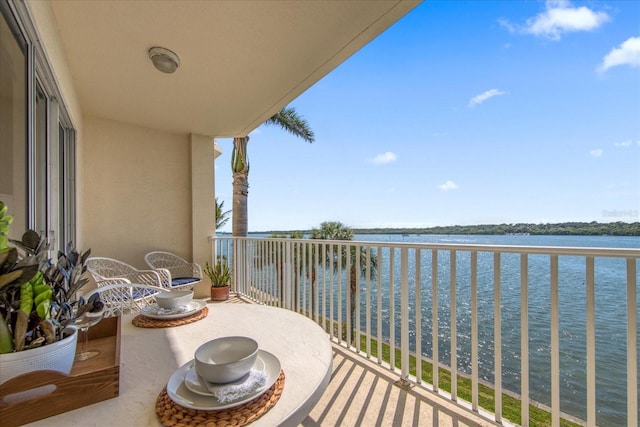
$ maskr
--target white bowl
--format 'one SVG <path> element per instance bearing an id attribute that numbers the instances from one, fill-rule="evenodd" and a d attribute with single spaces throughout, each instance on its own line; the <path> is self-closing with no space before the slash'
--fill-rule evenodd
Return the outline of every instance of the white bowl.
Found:
<path id="1" fill-rule="evenodd" d="M 248 373 L 256 360 L 258 352 L 258 343 L 251 338 L 240 336 L 231 336 L 214 339 L 203 344 L 196 350 L 194 359 L 196 372 L 206 381 L 216 383 L 227 383 L 235 381 L 239 379 Z"/>
<path id="2" fill-rule="evenodd" d="M 194 292 L 190 290 L 171 290 L 173 291 L 161 292 L 155 296 L 156 302 L 160 308 L 169 309 L 175 308 L 189 304 L 192 301 Z"/>

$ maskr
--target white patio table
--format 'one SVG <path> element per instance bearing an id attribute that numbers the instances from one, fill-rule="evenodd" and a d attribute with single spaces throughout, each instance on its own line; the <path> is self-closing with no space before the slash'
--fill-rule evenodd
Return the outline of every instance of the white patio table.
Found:
<path id="1" fill-rule="evenodd" d="M 120 393 L 118 397 L 28 424 L 32 426 L 161 426 L 155 411 L 156 399 L 174 372 L 191 359 L 198 346 L 209 340 L 224 336 L 240 335 L 249 336 L 257 340 L 261 349 L 270 352 L 278 358 L 285 375 L 284 389 L 278 402 L 251 426 L 296 426 L 305 418 L 324 392 L 330 379 L 332 368 L 332 349 L 327 335 L 316 323 L 305 317 L 289 310 L 253 304 L 208 304 L 208 317 L 192 323 L 169 328 L 138 328 L 130 322 L 135 315 L 122 316 L 121 329 L 121 352 Z"/>

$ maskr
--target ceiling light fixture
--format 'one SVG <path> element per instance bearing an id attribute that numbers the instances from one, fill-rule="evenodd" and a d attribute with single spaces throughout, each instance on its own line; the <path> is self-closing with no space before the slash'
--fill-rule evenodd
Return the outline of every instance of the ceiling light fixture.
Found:
<path id="1" fill-rule="evenodd" d="M 179 57 L 173 52 L 167 49 L 160 47 L 152 47 L 148 52 L 150 58 L 156 68 L 160 71 L 164 73 L 174 73 L 179 66 L 180 62 Z"/>

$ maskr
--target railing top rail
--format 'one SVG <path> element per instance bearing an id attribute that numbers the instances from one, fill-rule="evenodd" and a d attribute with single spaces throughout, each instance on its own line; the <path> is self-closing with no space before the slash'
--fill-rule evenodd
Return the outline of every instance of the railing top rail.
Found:
<path id="1" fill-rule="evenodd" d="M 480 252 L 529 254 L 538 255 L 592 256 L 597 257 L 640 258 L 640 249 L 628 248 L 575 247 L 545 246 L 503 245 L 452 244 L 438 243 L 417 243 L 395 242 L 355 241 L 324 240 L 257 237 L 214 236 L 211 240 L 236 240 L 290 242 L 308 244 L 324 244 L 347 245 L 375 247 L 391 247 L 433 250 Z"/>

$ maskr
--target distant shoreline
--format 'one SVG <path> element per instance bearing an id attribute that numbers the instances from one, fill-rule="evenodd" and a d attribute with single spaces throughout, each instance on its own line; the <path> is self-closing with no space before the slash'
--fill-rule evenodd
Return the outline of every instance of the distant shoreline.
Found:
<path id="1" fill-rule="evenodd" d="M 505 224 L 463 225 L 430 227 L 412 228 L 352 228 L 354 234 L 442 234 L 465 235 L 574 235 L 597 236 L 607 235 L 612 236 L 640 236 L 640 222 L 629 223 L 623 222 L 600 223 L 596 222 L 566 222 L 551 224 L 531 224 L 527 223 Z M 248 234 L 289 234 L 296 232 L 307 234 L 312 230 L 273 230 L 260 232 L 252 232 Z M 222 235 L 231 233 L 218 233 Z"/>

